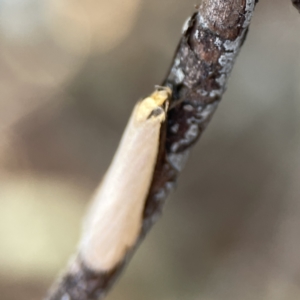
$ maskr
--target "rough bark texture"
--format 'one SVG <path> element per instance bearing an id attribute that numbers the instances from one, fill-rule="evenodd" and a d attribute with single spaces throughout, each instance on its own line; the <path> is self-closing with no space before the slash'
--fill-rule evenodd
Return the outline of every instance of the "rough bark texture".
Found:
<path id="1" fill-rule="evenodd" d="M 140 237 L 136 244 L 136 248 L 160 215 L 165 201 L 186 161 L 190 148 L 198 139 L 206 127 L 217 107 L 226 88 L 227 81 L 239 51 L 245 39 L 256 1 L 252 0 L 204 0 L 192 17 L 188 19 L 184 26 L 181 39 L 169 72 L 163 84 L 169 86 L 173 92 L 172 107 L 168 114 L 168 121 L 165 134 L 162 138 L 160 154 L 156 167 L 146 204 L 143 217 L 143 223 Z M 88 300 L 103 298 L 119 275 L 135 250 L 131 249 L 117 268 L 105 273 L 96 273 L 91 270 L 87 269 L 79 254 L 72 260 L 67 271 L 52 289 L 46 299 L 51 300 Z"/>

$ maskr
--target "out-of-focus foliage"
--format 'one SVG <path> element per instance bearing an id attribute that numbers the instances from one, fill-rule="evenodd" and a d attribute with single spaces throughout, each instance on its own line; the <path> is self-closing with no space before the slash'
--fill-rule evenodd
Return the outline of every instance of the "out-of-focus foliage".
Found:
<path id="1" fill-rule="evenodd" d="M 82 217 L 89 199 L 108 166 L 135 101 L 148 93 L 164 78 L 176 47 L 183 22 L 193 11 L 194 1 L 125 0 L 88 0 L 82 1 L 60 0 L 0 0 L 0 286 L 0 295 L 3 300 L 40 299 L 55 276 L 66 263 L 76 246 Z M 226 94 L 213 120 L 194 151 L 179 181 L 177 190 L 171 196 L 163 217 L 140 248 L 125 275 L 107 299 L 131 299 L 272 300 L 297 300 L 300 294 L 300 200 L 300 160 L 300 121 L 300 16 L 288 1 L 266 0 L 258 4 L 248 38 L 236 65 Z"/>

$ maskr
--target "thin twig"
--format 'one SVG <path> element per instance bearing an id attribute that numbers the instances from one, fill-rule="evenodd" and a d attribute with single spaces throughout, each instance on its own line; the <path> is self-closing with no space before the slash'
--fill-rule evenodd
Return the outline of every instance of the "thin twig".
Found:
<path id="1" fill-rule="evenodd" d="M 298 11 L 300 14 L 300 0 L 291 0 L 293 5 L 294 5 L 294 6 Z"/>
<path id="2" fill-rule="evenodd" d="M 198 10 L 187 21 L 184 26 L 181 40 L 177 49 L 169 72 L 163 84 L 171 88 L 173 95 L 171 101 L 171 108 L 168 113 L 165 140 L 162 135 L 161 145 L 150 190 L 145 205 L 140 235 L 133 248 L 129 249 L 124 258 L 114 269 L 104 272 L 97 272 L 88 268 L 79 252 L 71 261 L 67 271 L 53 287 L 46 300 L 90 300 L 102 298 L 106 295 L 139 244 L 160 215 L 165 201 L 186 161 L 189 152 L 204 130 L 216 109 L 226 88 L 227 80 L 233 67 L 235 60 L 246 37 L 251 18 L 257 1 L 253 0 L 203 0 L 202 4 L 196 8 Z"/>

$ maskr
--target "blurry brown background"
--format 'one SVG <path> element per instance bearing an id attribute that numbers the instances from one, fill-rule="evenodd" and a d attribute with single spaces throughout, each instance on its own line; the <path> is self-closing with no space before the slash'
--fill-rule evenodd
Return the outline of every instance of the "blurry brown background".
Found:
<path id="1" fill-rule="evenodd" d="M 58 272 L 64 267 L 75 248 L 79 236 L 81 220 L 90 197 L 109 164 L 135 101 L 151 92 L 154 85 L 162 82 L 179 39 L 182 24 L 193 11 L 194 1 L 164 0 L 83 0 L 0 0 L 0 7 L 0 287 L 1 300 L 40 299 Z M 124 275 L 107 299 L 112 300 L 140 299 L 175 300 L 295 300 L 300 298 L 300 71 L 300 16 L 287 0 L 263 0 L 257 7 L 248 38 L 236 65 L 225 96 L 213 120 L 193 152 L 175 191 L 170 198 L 162 218 L 140 248 Z"/>

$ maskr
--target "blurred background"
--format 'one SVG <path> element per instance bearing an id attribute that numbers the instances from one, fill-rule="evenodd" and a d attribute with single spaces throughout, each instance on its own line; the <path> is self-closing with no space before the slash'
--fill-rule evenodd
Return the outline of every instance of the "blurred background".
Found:
<path id="1" fill-rule="evenodd" d="M 180 36 L 182 24 L 193 11 L 194 1 L 164 0 L 87 0 L 83 1 L 59 0 L 0 0 L 0 278 L 0 294 L 2 300 L 41 299 L 74 250 L 79 236 L 81 223 L 88 201 L 110 162 L 134 103 L 149 92 L 164 79 Z M 300 16 L 288 1 L 276 0 L 263 0 L 258 4 L 249 35 L 236 64 L 225 96 L 208 128 L 195 148 L 174 192 L 169 199 L 163 217 L 156 225 L 140 248 L 121 279 L 106 299 L 111 300 L 141 299 L 174 300 L 300 300 L 300 101 Z"/>

